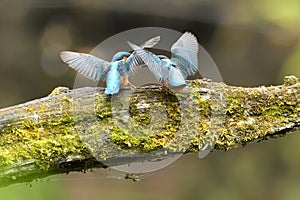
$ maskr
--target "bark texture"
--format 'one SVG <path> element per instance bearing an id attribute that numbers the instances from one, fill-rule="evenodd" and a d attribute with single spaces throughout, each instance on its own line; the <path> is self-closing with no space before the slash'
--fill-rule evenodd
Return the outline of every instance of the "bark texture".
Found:
<path id="1" fill-rule="evenodd" d="M 284 84 L 277 86 L 249 88 L 229 86 L 223 83 L 218 83 L 207 80 L 197 80 L 189 81 L 189 86 L 180 92 L 173 92 L 158 86 L 149 86 L 134 90 L 124 89 L 118 95 L 110 96 L 104 95 L 104 88 L 83 88 L 71 90 L 63 87 L 56 88 L 49 96 L 11 107 L 0 109 L 0 187 L 22 182 L 27 182 L 54 174 L 82 171 L 93 168 L 102 168 L 137 162 L 148 161 L 155 162 L 180 153 L 197 152 L 205 154 L 214 149 L 219 150 L 227 150 L 245 145 L 252 142 L 281 136 L 300 128 L 300 84 L 297 78 L 292 75 L 284 78 Z"/>

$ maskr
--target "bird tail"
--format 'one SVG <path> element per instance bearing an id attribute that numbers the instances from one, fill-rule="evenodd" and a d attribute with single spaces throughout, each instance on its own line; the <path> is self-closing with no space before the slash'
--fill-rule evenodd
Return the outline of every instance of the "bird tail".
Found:
<path id="1" fill-rule="evenodd" d="M 110 95 L 117 94 L 119 91 L 121 82 L 120 79 L 120 75 L 118 71 L 116 70 L 118 69 L 112 68 L 108 75 L 107 79 L 107 83 L 105 92 L 103 93 L 108 94 L 112 94 Z"/>
<path id="2" fill-rule="evenodd" d="M 185 86 L 187 85 L 185 80 L 179 69 L 178 69 L 174 67 L 170 67 L 169 78 L 169 87 L 172 88 L 178 87 Z"/>

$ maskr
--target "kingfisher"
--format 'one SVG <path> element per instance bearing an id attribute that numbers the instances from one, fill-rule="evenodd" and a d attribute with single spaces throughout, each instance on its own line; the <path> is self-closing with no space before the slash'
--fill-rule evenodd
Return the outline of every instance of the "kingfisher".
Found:
<path id="1" fill-rule="evenodd" d="M 128 81 L 129 76 L 133 76 L 138 67 L 144 64 L 142 60 L 135 51 L 131 53 L 125 51 L 117 52 L 112 58 L 111 62 L 101 59 L 93 55 L 89 54 L 76 52 L 67 51 L 63 51 L 59 53 L 62 61 L 66 63 L 70 67 L 78 72 L 87 78 L 94 81 L 100 81 L 98 80 L 106 81 L 106 88 L 104 93 L 112 95 L 118 93 L 120 88 L 124 87 L 128 85 L 132 88 L 136 87 Z M 146 48 L 150 48 L 157 44 L 160 39 L 160 35 L 147 41 L 143 44 L 138 47 L 142 49 Z"/>
<path id="2" fill-rule="evenodd" d="M 171 59 L 164 55 L 157 55 L 149 51 L 145 50 L 138 46 L 128 41 L 128 43 L 130 46 L 143 61 L 147 65 L 149 69 L 154 75 L 157 80 L 165 87 L 169 88 L 173 90 L 181 90 L 187 85 L 186 78 L 193 75 L 197 72 L 198 66 L 198 43 L 196 38 L 193 34 L 189 32 L 185 32 L 171 47 Z"/>

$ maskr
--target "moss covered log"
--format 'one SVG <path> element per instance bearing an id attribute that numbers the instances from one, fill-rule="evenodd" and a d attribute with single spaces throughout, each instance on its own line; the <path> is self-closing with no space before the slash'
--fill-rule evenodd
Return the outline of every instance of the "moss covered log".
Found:
<path id="1" fill-rule="evenodd" d="M 213 149 L 220 150 L 227 150 L 245 145 L 251 142 L 281 136 L 300 128 L 300 84 L 297 78 L 293 76 L 285 77 L 283 85 L 267 87 L 263 86 L 254 88 L 234 87 L 208 80 L 195 80 L 189 82 L 189 86 L 180 92 L 174 92 L 158 86 L 150 86 L 137 89 L 133 91 L 126 89 L 122 90 L 119 95 L 111 96 L 104 95 L 102 88 L 83 88 L 71 90 L 63 87 L 58 87 L 47 97 L 28 102 L 23 104 L 6 108 L 0 110 L 0 187 L 20 182 L 26 182 L 53 174 L 66 173 L 73 171 L 84 171 L 93 167 L 105 168 L 107 164 L 114 165 L 126 164 L 137 161 L 143 161 L 145 153 L 149 154 L 148 159 L 161 158 L 165 155 L 159 155 L 161 148 L 167 154 L 209 151 Z"/>

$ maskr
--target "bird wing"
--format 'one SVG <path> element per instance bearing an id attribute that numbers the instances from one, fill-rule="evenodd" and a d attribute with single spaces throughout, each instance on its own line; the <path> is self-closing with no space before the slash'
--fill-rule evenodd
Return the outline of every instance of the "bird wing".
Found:
<path id="1" fill-rule="evenodd" d="M 126 62 L 128 67 L 127 66 L 127 70 L 129 74 L 131 77 L 134 76 L 135 73 L 141 66 L 145 64 L 141 58 L 137 55 L 136 51 L 134 51 L 128 58 Z M 141 49 L 147 48 L 151 48 L 157 44 L 160 40 L 160 36 L 157 36 L 150 39 L 141 45 L 140 46 Z M 129 42 L 128 43 L 132 48 L 133 43 Z"/>
<path id="2" fill-rule="evenodd" d="M 150 71 L 154 74 L 155 78 L 160 82 L 164 80 L 165 79 L 164 68 L 163 62 L 160 60 L 158 56 L 153 53 L 143 49 L 140 47 L 132 43 L 128 42 L 128 43 L 131 47 L 142 60 L 148 67 Z"/>
<path id="3" fill-rule="evenodd" d="M 60 53 L 60 58 L 72 68 L 77 71 L 84 76 L 94 81 L 98 81 L 101 79 L 104 81 L 106 79 L 106 75 L 107 73 L 110 69 L 110 62 L 103 60 L 92 55 L 83 53 L 67 51 L 64 51 Z"/>
<path id="4" fill-rule="evenodd" d="M 126 63 L 126 70 L 131 78 L 132 77 L 133 77 L 137 70 L 143 65 L 144 65 L 144 64 L 143 60 L 139 57 L 135 51 L 131 53 L 131 55 L 127 58 Z"/>
<path id="5" fill-rule="evenodd" d="M 175 62 L 185 78 L 189 76 L 193 75 L 197 72 L 198 66 L 198 48 L 199 50 L 198 43 L 196 37 L 192 34 L 188 32 L 186 32 L 172 45 L 171 50 L 172 56 L 171 60 Z"/>
<path id="6" fill-rule="evenodd" d="M 154 37 L 150 39 L 141 45 L 139 46 L 144 49 L 145 48 L 151 48 L 157 44 L 160 40 L 160 36 L 155 36 L 157 37 Z"/>

